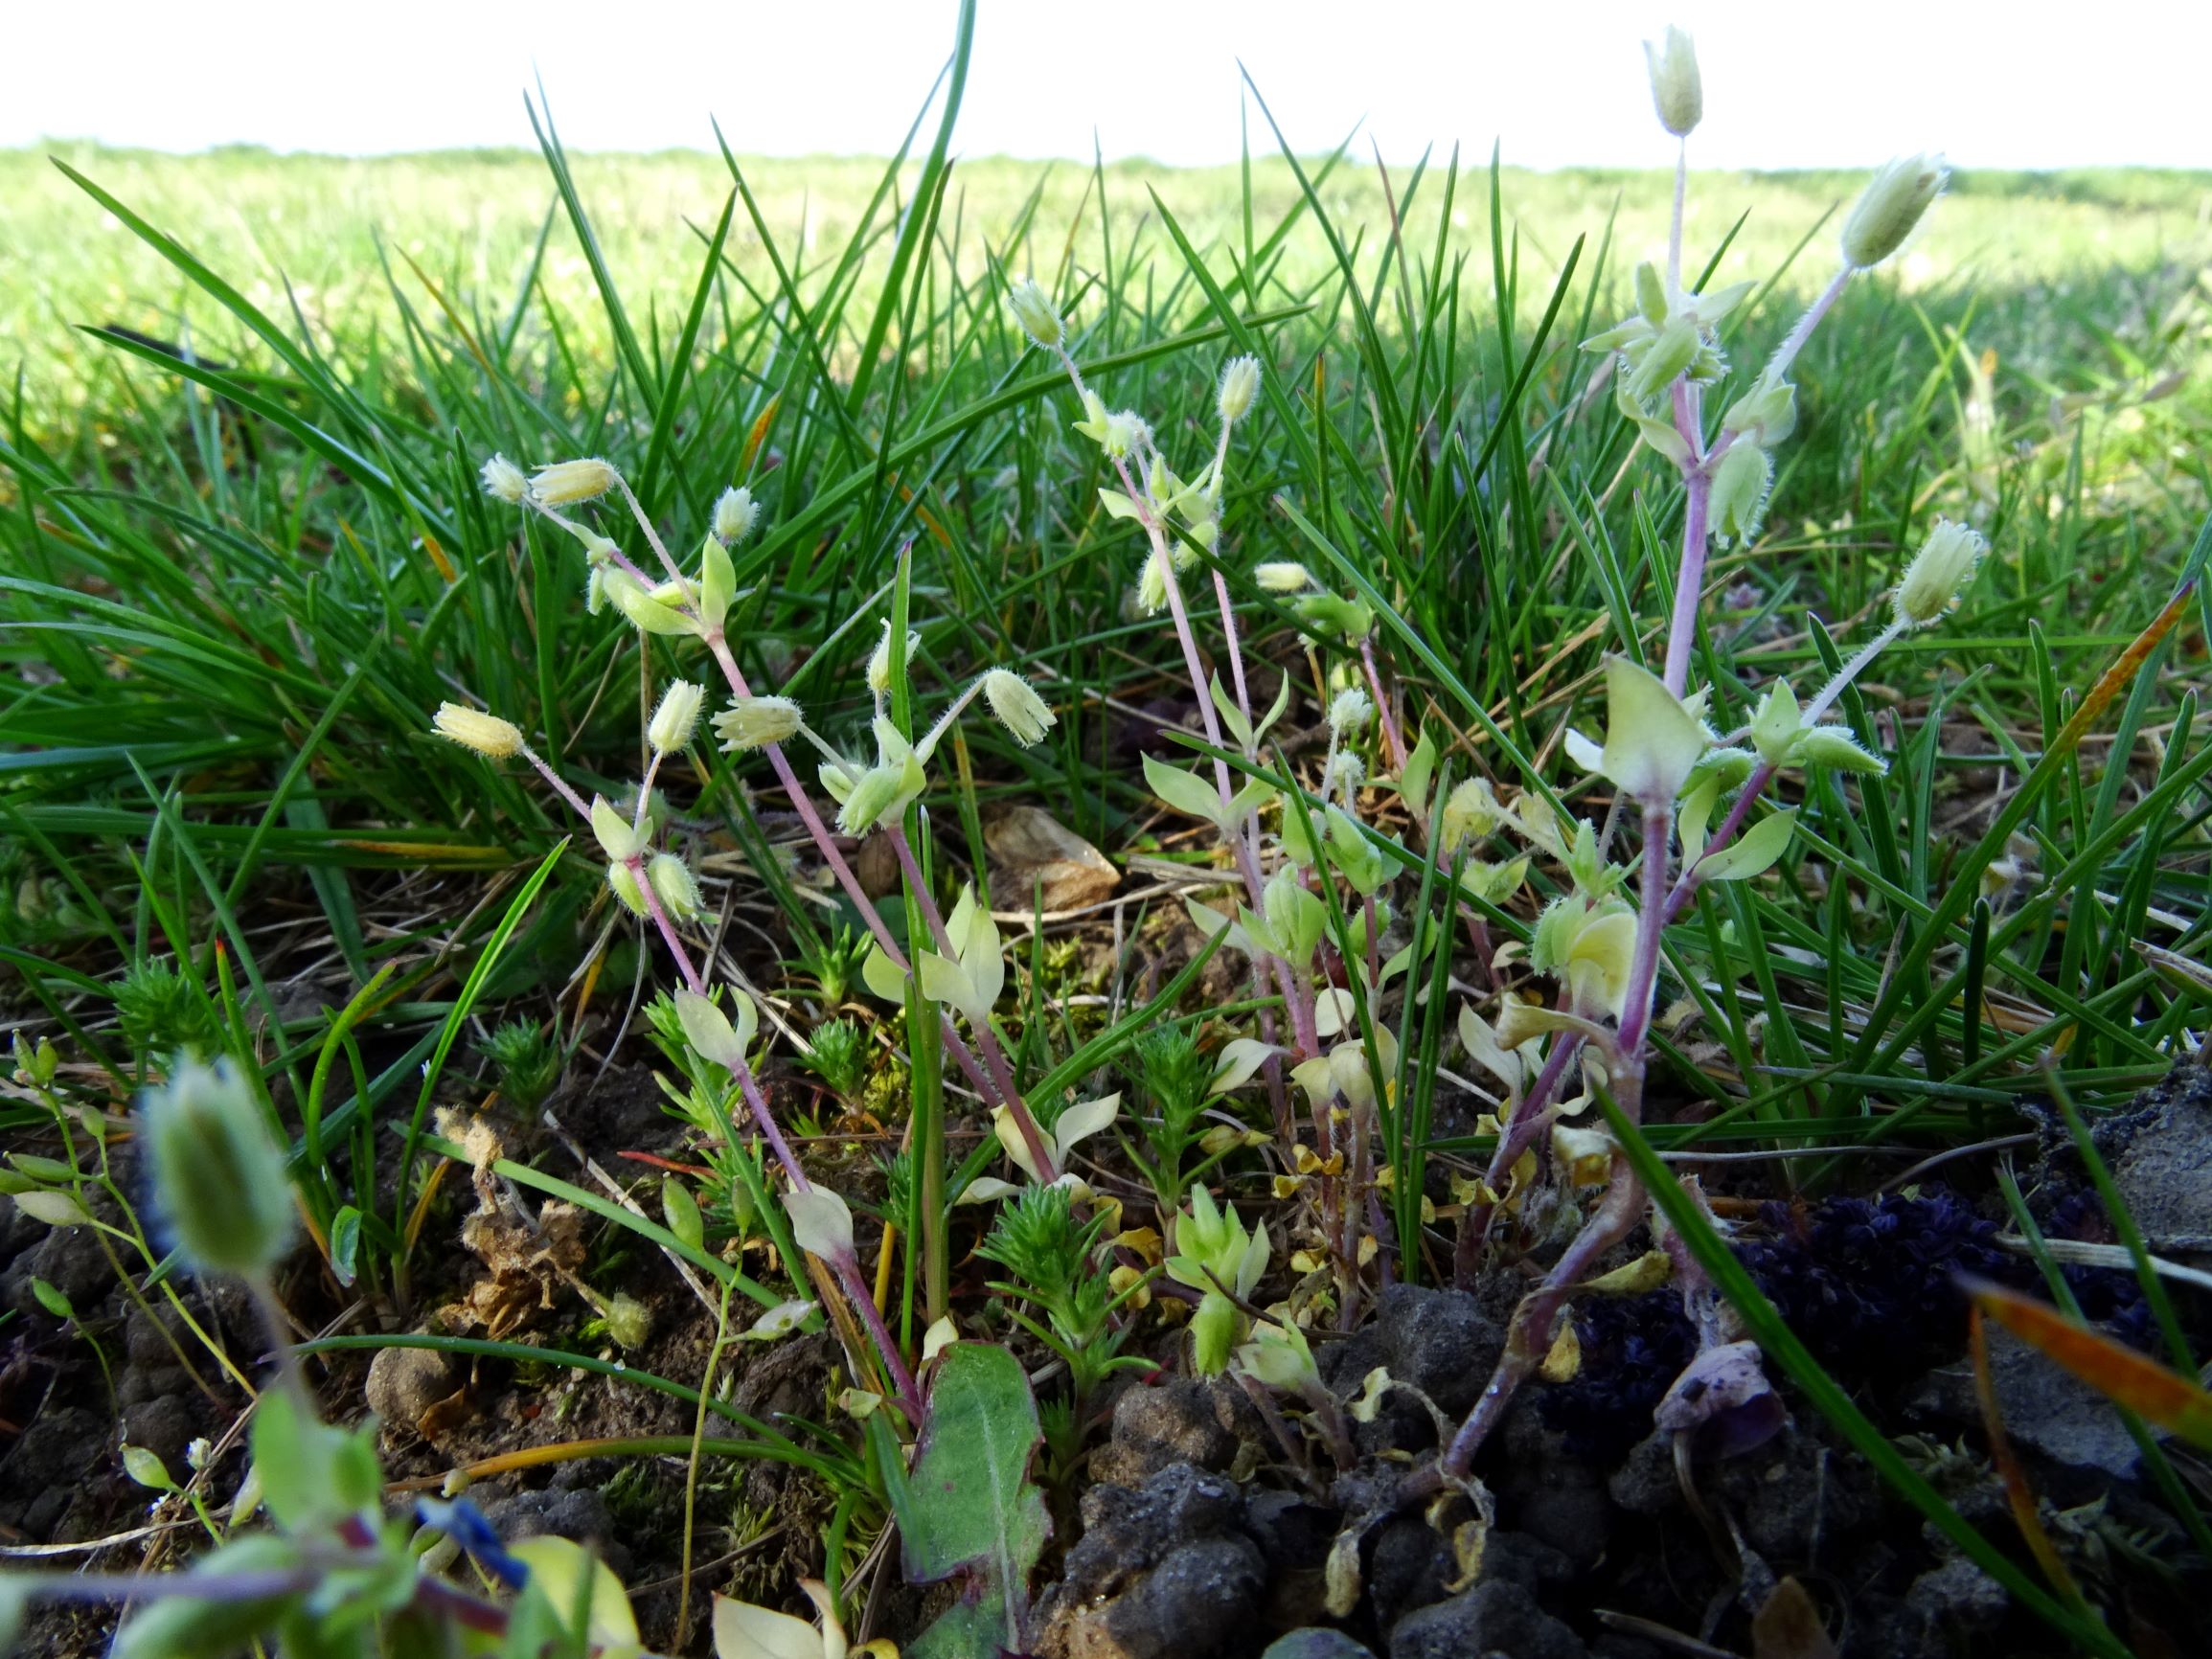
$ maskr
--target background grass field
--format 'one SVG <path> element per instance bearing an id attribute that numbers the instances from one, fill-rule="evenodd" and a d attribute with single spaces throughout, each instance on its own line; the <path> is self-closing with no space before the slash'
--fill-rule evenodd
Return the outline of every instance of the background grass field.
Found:
<path id="1" fill-rule="evenodd" d="M 353 161 L 238 151 L 190 158 L 76 149 L 57 156 L 141 221 L 138 235 L 41 155 L 0 155 L 0 312 L 17 357 L 0 513 L 19 688 L 7 722 L 11 807 L 97 861 L 162 819 L 146 793 L 184 788 L 218 843 L 250 855 L 221 882 L 238 894 L 263 859 L 393 864 L 398 853 L 341 851 L 314 824 L 356 817 L 475 865 L 541 851 L 553 822 L 517 788 L 477 811 L 456 758 L 422 735 L 422 710 L 466 690 L 537 724 L 562 757 L 619 775 L 636 692 L 607 679 L 616 641 L 571 603 L 575 550 L 514 540 L 472 488 L 482 455 L 608 452 L 681 529 L 731 477 L 749 476 L 769 506 L 749 648 L 777 680 L 884 580 L 895 547 L 920 530 L 930 652 L 947 678 L 1003 657 L 1084 693 L 1051 759 L 1001 757 L 1053 788 L 1081 830 L 1113 848 L 1143 812 L 1104 711 L 1142 700 L 1162 640 L 1124 610 L 1130 572 L 1060 432 L 1065 397 L 1026 364 L 997 302 L 995 269 L 1033 269 L 1060 287 L 1114 396 L 1187 432 L 1227 351 L 1186 250 L 1269 327 L 1277 367 L 1328 433 L 1333 476 L 1308 476 L 1271 420 L 1255 427 L 1230 503 L 1233 561 L 1315 555 L 1268 502 L 1280 490 L 1349 503 L 1355 557 L 1529 754 L 1546 750 L 1586 688 L 1604 618 L 1631 633 L 1652 618 L 1670 489 L 1634 460 L 1576 341 L 1621 307 L 1626 268 L 1664 239 L 1665 176 L 1403 169 L 1268 157 L 1209 172 L 985 161 L 954 167 L 899 306 L 881 291 L 914 170 L 860 160 L 745 163 L 712 276 L 700 281 L 734 176 L 723 157 L 469 154 Z M 1939 693 L 1981 734 L 1926 756 L 1948 789 L 2007 744 L 2032 758 L 2039 699 L 2084 685 L 2165 597 L 2205 502 L 2212 177 L 2159 173 L 1962 177 L 1900 261 L 1854 289 L 1805 362 L 1804 420 L 1738 602 L 1754 621 L 1810 601 L 1833 627 L 1864 611 L 1933 512 L 1972 517 L 1998 548 L 1960 622 L 1904 653 L 1926 676 L 1884 689 L 1903 707 Z M 1831 268 L 1828 222 L 1855 177 L 1696 177 L 1691 261 L 1764 284 L 1736 342 L 1752 362 Z M 1808 666 L 1813 644 L 1780 626 L 1722 630 L 1713 666 L 1757 677 Z M 58 871 L 18 837 L 18 939 L 35 939 Z M 829 725 L 856 711 L 849 663 L 830 652 L 799 671 Z M 236 368 L 181 381 L 168 357 L 86 328 L 117 325 Z M 231 384 L 263 399 L 247 414 L 210 394 Z"/>
<path id="2" fill-rule="evenodd" d="M 422 305 L 401 255 L 447 287 L 512 303 L 557 196 L 535 150 L 339 158 L 239 148 L 184 157 L 73 145 L 0 153 L 0 331 L 46 425 L 63 411 L 101 410 L 99 353 L 63 333 L 68 325 L 111 322 L 172 337 L 182 316 L 221 341 L 236 330 L 152 251 L 90 204 L 49 162 L 56 155 L 89 174 L 184 241 L 264 308 L 284 309 L 286 283 L 315 328 L 352 348 L 399 319 L 390 278 Z M 1936 300 L 2036 286 L 2063 322 L 2124 330 L 2202 267 L 2212 241 L 2212 173 L 2101 171 L 1961 174 L 1894 276 L 1908 293 Z M 1139 254 L 1166 252 L 1157 225 L 1140 223 L 1155 188 L 1200 247 L 1233 232 L 1243 214 L 1240 169 L 1174 170 L 1125 161 L 1103 169 L 984 157 L 956 170 L 948 250 L 970 274 L 1027 218 L 1030 260 L 1046 267 L 1066 252 L 1096 265 L 1100 193 Z M 580 155 L 572 163 L 613 275 L 637 312 L 679 316 L 696 280 L 701 242 L 728 191 L 729 170 L 716 154 Z M 1576 236 L 1616 221 L 1619 245 L 1640 258 L 1664 244 L 1669 176 L 1657 170 L 1535 173 L 1504 168 L 1504 212 L 1535 272 L 1552 273 Z M 1860 185 L 1860 174 L 1699 174 L 1690 197 L 1692 240 L 1714 242 L 1742 216 L 1732 269 L 1765 275 Z M 743 163 L 767 228 L 797 266 L 847 246 L 883 172 L 867 158 L 750 159 Z M 567 227 L 557 224 L 537 281 L 587 356 L 604 363 L 610 346 L 586 262 Z M 1324 200 L 1337 221 L 1379 238 L 1389 221 L 1378 169 L 1356 150 L 1329 180 Z M 2034 341 L 1988 340 L 2009 359 L 2037 355 L 2038 372 L 2109 372 L 2087 336 L 2057 329 Z M 1280 223 L 1300 193 L 1286 163 L 1264 155 L 1252 163 L 1250 199 L 1259 223 Z M 1451 244 L 1488 256 L 1489 202 L 1477 192 L 1454 203 Z M 741 221 L 731 236 L 730 264 L 757 285 L 773 282 L 759 233 Z M 1302 284 L 1330 262 L 1327 246 L 1309 225 L 1290 239 L 1285 278 Z M 1426 247 L 1438 211 L 1433 191 L 1408 213 L 1404 234 Z M 1817 257 L 1785 280 L 1790 293 L 1826 279 Z"/>

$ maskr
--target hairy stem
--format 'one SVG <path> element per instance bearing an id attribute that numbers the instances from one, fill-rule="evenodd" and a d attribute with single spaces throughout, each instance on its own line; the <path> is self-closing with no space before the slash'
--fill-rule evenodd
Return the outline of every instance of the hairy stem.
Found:
<path id="1" fill-rule="evenodd" d="M 1666 689 L 1678 697 L 1685 690 L 1706 560 L 1711 477 L 1700 467 L 1692 467 L 1685 475 L 1685 505 L 1682 550 L 1676 587 L 1664 675 Z"/>

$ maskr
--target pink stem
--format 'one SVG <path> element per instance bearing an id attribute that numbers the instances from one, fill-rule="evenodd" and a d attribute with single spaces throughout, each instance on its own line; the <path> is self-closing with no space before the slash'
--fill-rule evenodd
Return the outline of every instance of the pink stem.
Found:
<path id="1" fill-rule="evenodd" d="M 1853 273 L 1852 267 L 1847 265 L 1838 272 L 1793 327 L 1791 331 L 1775 352 L 1765 372 L 1777 379 L 1786 374 L 1818 325 L 1845 288 Z"/>
<path id="2" fill-rule="evenodd" d="M 1512 1108 L 1485 1175 L 1485 1187 L 1493 1193 L 1502 1193 L 1514 1164 L 1534 1141 L 1548 1105 L 1584 1041 L 1579 1034 L 1564 1032 L 1557 1037 L 1544 1067 L 1527 1093 Z M 1463 1226 L 1459 1247 L 1455 1252 L 1455 1274 L 1463 1287 L 1471 1287 L 1494 1210 L 1493 1202 L 1480 1199 Z"/>
<path id="3" fill-rule="evenodd" d="M 1518 1387 L 1548 1353 L 1562 1307 L 1592 1263 L 1633 1227 L 1642 1215 L 1647 1196 L 1624 1157 L 1615 1152 L 1604 1199 L 1537 1290 L 1523 1298 L 1511 1323 L 1507 1345 L 1490 1381 L 1436 1466 L 1410 1477 L 1401 1495 L 1410 1497 L 1448 1480 L 1464 1479 L 1484 1441 L 1501 1420 Z M 1647 804 L 1644 812 L 1644 876 L 1635 947 L 1619 1031 L 1612 1084 L 1615 1100 L 1630 1123 L 1640 1123 L 1645 1064 L 1644 1044 L 1649 1030 L 1668 894 L 1668 847 L 1672 830 L 1673 803 Z"/>
<path id="4" fill-rule="evenodd" d="M 1668 291 L 1670 302 L 1681 292 L 1681 261 L 1684 227 L 1686 186 L 1686 134 L 1678 145 L 1675 175 L 1668 256 Z"/>
<path id="5" fill-rule="evenodd" d="M 1691 648 L 1695 636 L 1707 552 L 1707 516 L 1712 480 L 1701 468 L 1689 469 L 1685 479 L 1686 497 L 1682 550 L 1676 589 L 1664 677 L 1666 688 L 1677 696 L 1684 694 Z"/>
<path id="6" fill-rule="evenodd" d="M 708 993 L 703 981 L 693 964 L 660 900 L 646 875 L 644 858 L 641 854 L 625 861 L 637 884 L 650 915 L 657 926 L 667 947 L 677 963 L 688 988 L 693 993 L 703 997 Z"/>
<path id="7" fill-rule="evenodd" d="M 1409 1499 L 1439 1489 L 1445 1479 L 1464 1480 L 1481 1445 L 1502 1419 L 1520 1383 L 1539 1366 L 1551 1348 L 1560 1315 L 1571 1292 L 1607 1250 L 1629 1233 L 1643 1215 L 1645 1195 L 1625 1159 L 1615 1154 L 1606 1196 L 1539 1287 L 1523 1298 L 1511 1322 L 1507 1346 L 1489 1383 L 1436 1466 L 1414 1472 L 1401 1489 L 1401 1498 Z M 1622 1090 L 1622 1102 L 1626 1107 L 1628 1090 Z"/>
<path id="8" fill-rule="evenodd" d="M 579 815 L 588 827 L 590 823 L 590 807 L 578 794 L 541 757 L 526 745 L 518 751 L 536 769 L 541 777 Z"/>

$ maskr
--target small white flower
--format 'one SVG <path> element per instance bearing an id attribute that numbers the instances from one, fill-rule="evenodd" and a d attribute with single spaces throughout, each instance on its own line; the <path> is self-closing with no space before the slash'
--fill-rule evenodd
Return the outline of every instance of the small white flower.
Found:
<path id="1" fill-rule="evenodd" d="M 1003 669 L 991 670 L 983 678 L 983 693 L 994 714 L 1022 746 L 1033 746 L 1042 740 L 1057 718 L 1047 704 L 1022 677 Z"/>
<path id="2" fill-rule="evenodd" d="M 800 730 L 803 711 L 795 701 L 779 695 L 735 697 L 727 710 L 715 716 L 712 722 L 725 751 L 751 750 L 788 739 Z"/>
<path id="3" fill-rule="evenodd" d="M 1895 159 L 1876 173 L 1843 227 L 1842 249 L 1846 261 L 1855 268 L 1867 268 L 1884 261 L 1900 247 L 1948 180 L 1948 169 L 1940 156 L 1922 154 Z"/>
<path id="4" fill-rule="evenodd" d="M 1701 81 L 1691 36 L 1679 28 L 1670 24 L 1660 44 L 1644 43 L 1654 106 L 1664 128 L 1677 137 L 1686 136 L 1699 124 L 1702 112 Z"/>
<path id="5" fill-rule="evenodd" d="M 1939 519 L 1902 579 L 1893 598 L 1895 619 L 1902 627 L 1922 627 L 1942 619 L 1973 577 L 1988 542 L 1970 527 L 1946 519 Z"/>
<path id="6" fill-rule="evenodd" d="M 712 533 L 717 540 L 726 545 L 741 542 L 748 536 L 758 521 L 759 508 L 748 489 L 741 486 L 724 489 L 714 504 L 711 520 Z"/>
<path id="7" fill-rule="evenodd" d="M 1012 284 L 1007 298 L 1008 305 L 1025 333 L 1038 346 L 1049 350 L 1059 347 L 1064 338 L 1065 324 L 1052 302 L 1034 279 L 1025 277 Z"/>
<path id="8" fill-rule="evenodd" d="M 483 488 L 489 495 L 512 505 L 520 505 L 529 493 L 529 482 L 522 470 L 502 454 L 495 453 L 481 466 L 480 477 Z"/>
<path id="9" fill-rule="evenodd" d="M 1241 355 L 1230 360 L 1222 372 L 1217 398 L 1218 414 L 1224 423 L 1233 423 L 1243 419 L 1251 409 L 1260 384 L 1260 367 L 1257 357 Z"/>

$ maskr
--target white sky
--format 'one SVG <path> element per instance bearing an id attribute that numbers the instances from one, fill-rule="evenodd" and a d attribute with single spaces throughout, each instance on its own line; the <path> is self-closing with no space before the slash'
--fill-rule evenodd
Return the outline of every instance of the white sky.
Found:
<path id="1" fill-rule="evenodd" d="M 2212 118 L 2200 83 L 2212 53 L 2212 4 L 2144 0 L 2063 9 L 2044 0 L 981 0 L 978 40 L 956 146 L 961 154 L 1090 157 L 1094 128 L 1109 158 L 1138 154 L 1185 165 L 1236 158 L 1241 57 L 1301 152 L 1329 148 L 1360 120 L 1395 161 L 1434 141 L 1530 166 L 1663 164 L 1669 153 L 1651 114 L 1638 42 L 1673 18 L 1697 33 L 1708 117 L 1692 144 L 1695 164 L 1719 167 L 1866 166 L 1904 149 L 1937 148 L 1965 168 L 2132 164 L 2212 167 Z M 540 73 L 571 149 L 711 148 L 710 112 L 742 153 L 886 153 L 901 137 L 950 46 L 953 0 L 602 1 L 393 0 L 366 7 L 338 0 L 111 0 L 93 8 L 38 0 L 1 0 L 0 147 L 74 137 L 184 151 L 228 142 L 350 153 L 532 143 L 520 95 Z M 1273 148 L 1255 109 L 1254 152 Z"/>

